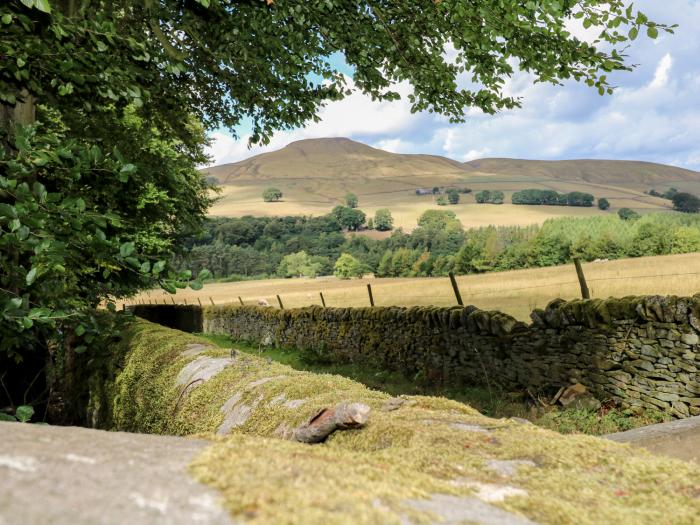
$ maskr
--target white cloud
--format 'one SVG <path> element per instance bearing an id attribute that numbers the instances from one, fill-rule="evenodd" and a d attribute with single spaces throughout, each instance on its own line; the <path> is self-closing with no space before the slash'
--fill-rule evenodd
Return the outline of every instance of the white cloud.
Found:
<path id="1" fill-rule="evenodd" d="M 669 3 L 641 0 L 638 5 L 653 21 L 681 24 L 675 34 L 654 40 L 640 36 L 629 50 L 629 62 L 640 66 L 633 71 L 609 75 L 609 80 L 619 87 L 613 96 L 600 97 L 595 90 L 574 82 L 561 86 L 533 83 L 533 75 L 519 72 L 505 83 L 505 95 L 522 98 L 523 108 L 491 116 L 474 109 L 467 111 L 465 124 L 450 124 L 445 118 L 429 114 L 412 114 L 405 96 L 411 88 L 405 83 L 397 87 L 404 99 L 397 102 L 376 102 L 357 92 L 344 100 L 330 104 L 319 112 L 321 121 L 300 129 L 277 133 L 268 147 L 247 149 L 245 136 L 241 141 L 234 141 L 224 132 L 214 133 L 214 144 L 210 151 L 217 163 L 237 161 L 260 152 L 280 148 L 292 141 L 307 138 L 346 136 L 392 152 L 444 154 L 457 160 L 470 160 L 484 156 L 552 159 L 571 158 L 602 158 L 647 160 L 678 165 L 700 170 L 700 143 L 696 140 L 700 129 L 700 67 L 700 33 L 693 28 L 700 27 L 700 2 L 693 0 L 678 0 Z M 577 36 L 589 40 L 592 35 L 573 24 L 570 28 Z M 469 78 L 460 78 L 460 86 L 469 85 Z M 454 51 L 448 47 L 445 54 L 450 58 Z"/>
<path id="2" fill-rule="evenodd" d="M 670 53 L 666 53 L 660 61 L 655 72 L 654 77 L 649 87 L 653 89 L 662 88 L 668 84 L 669 76 L 673 63 L 672 57 Z"/>

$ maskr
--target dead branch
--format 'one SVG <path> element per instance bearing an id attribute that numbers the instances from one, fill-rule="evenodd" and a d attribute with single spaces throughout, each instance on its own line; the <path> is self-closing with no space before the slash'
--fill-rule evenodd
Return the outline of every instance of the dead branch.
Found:
<path id="1" fill-rule="evenodd" d="M 341 403 L 332 408 L 324 408 L 306 423 L 294 430 L 293 435 L 293 440 L 305 443 L 318 443 L 323 441 L 331 434 L 337 430 L 343 430 L 363 427 L 367 422 L 370 410 L 369 406 L 361 403 Z"/>

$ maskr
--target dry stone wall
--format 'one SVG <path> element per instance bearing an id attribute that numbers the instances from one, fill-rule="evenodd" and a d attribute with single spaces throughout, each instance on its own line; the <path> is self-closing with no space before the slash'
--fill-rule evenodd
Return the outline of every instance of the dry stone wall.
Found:
<path id="1" fill-rule="evenodd" d="M 572 301 L 555 300 L 545 308 L 532 311 L 532 323 L 526 325 L 503 313 L 482 311 L 472 306 L 447 308 L 427 307 L 330 308 L 312 307 L 290 310 L 248 306 L 206 306 L 195 331 L 222 334 L 260 344 L 300 349 L 332 362 L 361 364 L 401 372 L 406 376 L 431 382 L 450 384 L 497 385 L 505 389 L 536 389 L 582 383 L 600 400 L 613 399 L 624 407 L 659 409 L 679 417 L 700 415 L 700 296 L 689 298 L 649 296 L 606 300 Z"/>
<path id="2" fill-rule="evenodd" d="M 206 307 L 204 314 L 204 331 L 260 343 L 302 349 L 334 362 L 352 362 L 402 372 L 410 377 L 421 377 L 429 381 L 462 384 L 495 384 L 507 389 L 563 386 L 573 382 L 584 383 L 600 400 L 613 399 L 625 407 L 661 409 L 678 417 L 700 414 L 700 297 L 687 298 L 651 296 L 589 301 L 552 301 L 546 309 L 534 311 L 529 325 L 500 312 L 486 312 L 473 307 L 433 308 L 329 308 L 313 307 L 291 310 L 234 306 Z"/>

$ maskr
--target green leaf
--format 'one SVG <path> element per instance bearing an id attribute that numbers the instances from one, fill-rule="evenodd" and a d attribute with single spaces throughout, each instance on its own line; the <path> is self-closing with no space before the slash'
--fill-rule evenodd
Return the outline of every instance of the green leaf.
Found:
<path id="1" fill-rule="evenodd" d="M 631 40 L 635 40 L 637 37 L 639 32 L 637 27 L 632 27 L 629 31 L 628 35 L 630 39 Z"/>
<path id="2" fill-rule="evenodd" d="M 144 273 L 149 273 L 151 268 L 151 263 L 148 261 L 147 261 L 140 265 L 140 272 L 146 274 Z"/>
<path id="3" fill-rule="evenodd" d="M 161 287 L 168 292 L 172 294 L 176 294 L 177 290 L 174 284 L 170 281 L 164 281 L 161 283 Z"/>
<path id="4" fill-rule="evenodd" d="M 34 414 L 35 413 L 33 407 L 29 405 L 19 405 L 16 410 L 15 415 L 18 421 L 25 423 L 29 421 Z"/>
<path id="5" fill-rule="evenodd" d="M 164 270 L 166 263 L 165 261 L 157 261 L 153 266 L 153 272 L 154 274 L 158 274 L 160 273 Z"/>
<path id="6" fill-rule="evenodd" d="M 133 242 L 126 242 L 120 246 L 120 253 L 122 257 L 127 257 L 131 255 L 135 250 L 135 243 Z"/>
<path id="7" fill-rule="evenodd" d="M 658 30 L 655 26 L 651 26 L 647 28 L 647 33 L 648 37 L 652 39 L 656 39 L 658 36 Z"/>
<path id="8" fill-rule="evenodd" d="M 37 267 L 32 267 L 26 276 L 26 284 L 31 286 L 36 279 L 37 275 Z"/>
<path id="9" fill-rule="evenodd" d="M 9 14 L 4 14 L 2 17 L 2 22 L 7 25 L 11 23 L 12 21 L 12 16 Z"/>
<path id="10" fill-rule="evenodd" d="M 81 354 L 84 353 L 87 349 L 88 348 L 84 345 L 81 345 L 77 347 L 72 350 L 77 354 Z"/>
<path id="11" fill-rule="evenodd" d="M 75 335 L 79 336 L 79 337 L 85 334 L 86 330 L 85 326 L 81 324 L 80 324 L 76 327 L 75 331 Z"/>
<path id="12" fill-rule="evenodd" d="M 212 275 L 211 271 L 205 268 L 200 271 L 197 278 L 199 280 L 205 280 L 211 277 Z"/>
<path id="13" fill-rule="evenodd" d="M 193 281 L 191 281 L 189 287 L 193 290 L 200 290 L 203 288 L 203 284 L 201 281 L 197 280 Z"/>
<path id="14" fill-rule="evenodd" d="M 17 218 L 17 213 L 16 208 L 8 204 L 2 203 L 0 203 L 0 217 L 4 217 Z"/>
<path id="15" fill-rule="evenodd" d="M 0 421 L 15 422 L 18 420 L 15 417 L 5 413 L 1 412 L 0 413 Z"/>

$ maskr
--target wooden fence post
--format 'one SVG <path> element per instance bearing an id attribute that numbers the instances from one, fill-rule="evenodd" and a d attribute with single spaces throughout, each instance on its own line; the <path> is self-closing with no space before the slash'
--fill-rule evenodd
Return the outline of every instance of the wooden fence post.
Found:
<path id="1" fill-rule="evenodd" d="M 458 305 L 463 306 L 463 301 L 453 272 L 449 272 L 449 276 L 454 293 L 455 294 Z"/>
<path id="2" fill-rule="evenodd" d="M 590 299 L 590 293 L 585 277 L 579 257 L 573 259 L 576 271 L 580 286 L 582 298 L 585 299 Z"/>
<path id="3" fill-rule="evenodd" d="M 209 298 L 212 305 L 213 306 L 215 306 L 215 304 L 211 296 Z"/>
<path id="4" fill-rule="evenodd" d="M 171 295 L 171 300 L 173 305 L 175 305 L 175 302 L 173 297 Z"/>
<path id="5" fill-rule="evenodd" d="M 239 296 L 238 295 L 238 299 L 241 305 L 244 305 L 244 303 L 241 297 Z"/>
<path id="6" fill-rule="evenodd" d="M 284 309 L 284 307 L 281 299 L 279 295 L 276 296 L 279 304 L 280 309 Z"/>
<path id="7" fill-rule="evenodd" d="M 368 294 L 369 296 L 370 306 L 373 307 L 375 306 L 373 296 L 371 285 L 371 284 L 368 283 L 367 286 Z"/>
<path id="8" fill-rule="evenodd" d="M 187 305 L 187 301 L 185 297 L 183 300 L 184 300 L 184 305 Z"/>
<path id="9" fill-rule="evenodd" d="M 202 305 L 201 301 L 199 297 L 197 297 L 197 298 L 198 303 L 201 309 Z"/>
<path id="10" fill-rule="evenodd" d="M 326 303 L 322 292 L 319 292 L 322 304 L 324 308 L 326 307 Z"/>

